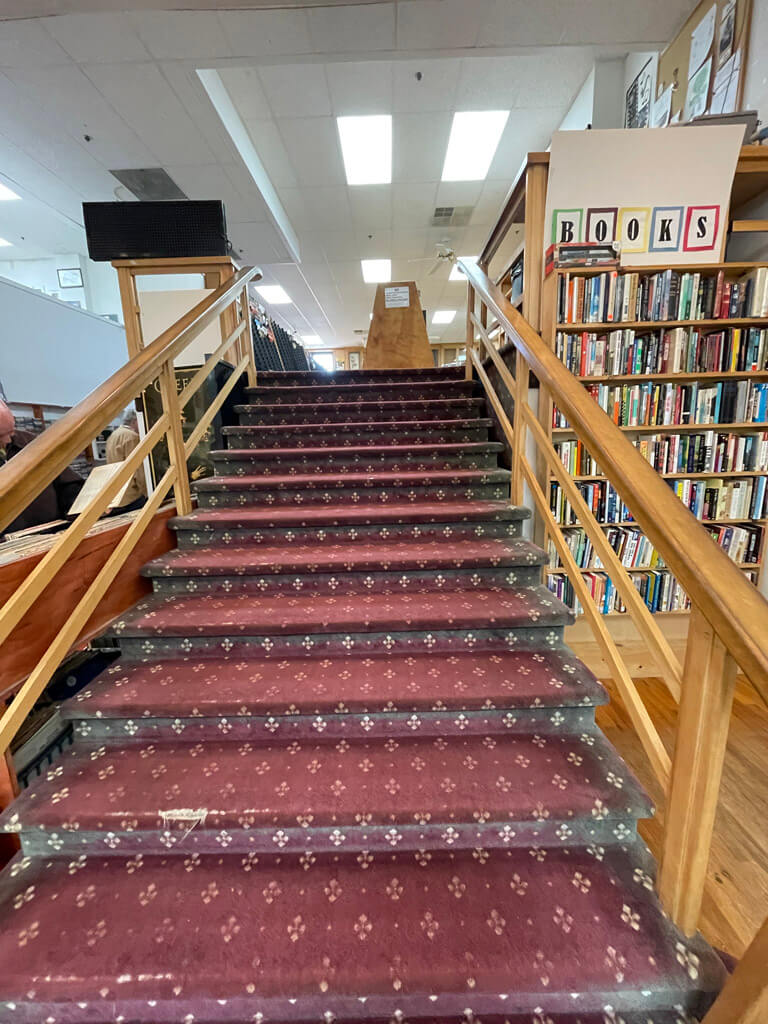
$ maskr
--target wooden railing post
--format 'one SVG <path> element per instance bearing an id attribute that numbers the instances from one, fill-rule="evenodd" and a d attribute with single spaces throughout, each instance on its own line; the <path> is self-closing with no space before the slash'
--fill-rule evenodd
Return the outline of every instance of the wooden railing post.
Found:
<path id="1" fill-rule="evenodd" d="M 768 971 L 765 966 L 768 962 L 768 919 L 763 925 L 734 970 L 715 1004 L 705 1018 L 703 1024 L 764 1024 L 768 1019 Z"/>
<path id="2" fill-rule="evenodd" d="M 248 368 L 247 373 L 249 386 L 254 387 L 257 385 L 257 370 L 255 362 L 252 328 L 247 288 L 246 286 L 240 294 L 241 313 L 247 326 L 243 336 L 243 342 L 246 350 L 243 354 L 248 356 Z"/>
<path id="3" fill-rule="evenodd" d="M 169 359 L 163 366 L 159 375 L 159 383 L 163 410 L 168 416 L 169 424 L 166 436 L 168 448 L 170 466 L 176 470 L 174 482 L 174 492 L 177 514 L 181 516 L 190 514 L 192 510 L 192 503 L 182 425 L 182 412 L 177 391 L 173 362 Z"/>
<path id="4" fill-rule="evenodd" d="M 467 306 L 466 331 L 466 350 L 465 375 L 467 380 L 472 380 L 473 366 L 471 357 L 474 346 L 475 329 L 472 317 L 475 309 L 475 291 L 472 285 L 468 285 Z"/>
<path id="5" fill-rule="evenodd" d="M 677 925 L 688 935 L 696 933 L 704 889 L 734 692 L 736 665 L 712 627 L 695 605 L 691 611 L 670 791 L 665 814 L 665 832 L 659 883 L 659 892 L 665 908 Z"/>
<path id="6" fill-rule="evenodd" d="M 523 504 L 523 487 L 524 479 L 522 469 L 522 461 L 526 454 L 527 421 L 524 413 L 524 409 L 528 401 L 529 370 L 527 362 L 521 352 L 517 348 L 515 363 L 514 413 L 513 417 L 514 433 L 512 460 L 511 501 L 517 505 Z"/>

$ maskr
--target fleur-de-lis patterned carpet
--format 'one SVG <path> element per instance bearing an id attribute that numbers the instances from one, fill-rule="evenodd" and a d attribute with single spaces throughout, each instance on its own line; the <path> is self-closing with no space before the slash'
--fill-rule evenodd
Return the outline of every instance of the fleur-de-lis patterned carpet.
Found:
<path id="1" fill-rule="evenodd" d="M 1 816 L 1 828 L 19 834 L 23 850 L 0 876 L 0 1021 L 4 1024 L 306 1024 L 493 1022 L 516 1024 L 687 1024 L 700 1020 L 725 980 L 722 963 L 700 937 L 686 938 L 666 918 L 654 893 L 655 866 L 637 833 L 637 820 L 653 813 L 645 793 L 595 724 L 594 708 L 607 699 L 601 686 L 562 641 L 571 614 L 540 582 L 544 554 L 524 537 L 527 511 L 509 506 L 509 480 L 483 399 L 459 369 L 335 374 L 263 373 L 216 463 L 216 476 L 197 483 L 198 509 L 173 523 L 179 547 L 144 568 L 154 591 L 112 625 L 121 659 L 61 709 L 77 733 L 75 744 Z"/>

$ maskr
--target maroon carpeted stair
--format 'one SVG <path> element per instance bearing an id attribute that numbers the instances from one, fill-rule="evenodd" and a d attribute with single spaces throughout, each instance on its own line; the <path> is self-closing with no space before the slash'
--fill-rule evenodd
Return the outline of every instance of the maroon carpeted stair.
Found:
<path id="1" fill-rule="evenodd" d="M 197 483 L 198 510 L 174 522 L 179 548 L 144 567 L 155 591 L 112 625 L 122 658 L 61 709 L 74 726 L 77 742 L 1 816 L 3 829 L 20 834 L 22 851 L 0 878 L 0 1021 L 4 1024 L 329 1024 L 484 1021 L 514 1024 L 688 1024 L 701 1018 L 724 981 L 724 968 L 701 938 L 686 939 L 669 923 L 654 894 L 654 866 L 635 826 L 653 811 L 641 788 L 595 724 L 594 707 L 606 700 L 602 687 L 562 642 L 571 615 L 540 582 L 544 555 L 523 536 L 528 512 L 509 506 L 509 470 L 502 468 L 483 399 L 459 369 L 335 374 L 263 373 L 215 461 L 216 477 Z"/>

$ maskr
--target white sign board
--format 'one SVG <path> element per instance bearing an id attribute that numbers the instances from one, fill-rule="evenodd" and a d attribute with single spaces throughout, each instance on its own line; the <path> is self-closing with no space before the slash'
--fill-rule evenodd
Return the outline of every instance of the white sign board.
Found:
<path id="1" fill-rule="evenodd" d="M 408 286 L 399 286 L 395 287 L 389 287 L 385 288 L 385 308 L 408 308 L 410 304 L 410 291 Z"/>
<path id="2" fill-rule="evenodd" d="M 620 242 L 622 264 L 639 266 L 721 262 L 733 179 L 743 139 L 743 125 L 623 130 L 566 131 L 553 134 L 546 209 L 545 251 L 550 245 L 568 242 Z"/>

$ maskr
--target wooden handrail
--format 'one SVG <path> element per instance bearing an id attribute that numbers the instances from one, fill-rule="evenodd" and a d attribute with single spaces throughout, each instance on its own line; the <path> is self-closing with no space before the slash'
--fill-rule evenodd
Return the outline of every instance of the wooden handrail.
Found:
<path id="1" fill-rule="evenodd" d="M 135 357 L 124 365 L 86 397 L 18 453 L 0 471 L 0 531 L 8 526 L 72 461 L 134 398 L 158 376 L 163 366 L 174 358 L 218 316 L 250 281 L 262 279 L 259 268 L 244 268 L 233 275 L 228 281 L 202 300 Z"/>
<path id="2" fill-rule="evenodd" d="M 472 263 L 460 261 L 470 286 L 503 325 L 506 335 L 515 337 L 515 343 L 539 381 L 550 390 L 558 406 L 592 454 L 666 564 L 766 703 L 768 703 L 768 603 L 746 578 L 619 429 L 482 270 Z"/>

